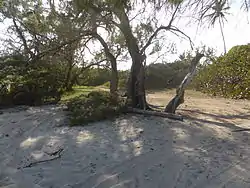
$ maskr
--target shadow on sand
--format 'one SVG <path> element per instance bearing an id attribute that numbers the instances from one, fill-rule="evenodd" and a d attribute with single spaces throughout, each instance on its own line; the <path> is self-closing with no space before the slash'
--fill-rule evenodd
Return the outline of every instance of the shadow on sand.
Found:
<path id="1" fill-rule="evenodd" d="M 157 117 L 150 117 L 135 115 L 124 115 L 112 121 L 105 121 L 91 124 L 91 126 L 67 127 L 65 112 L 55 106 L 31 108 L 21 112 L 5 113 L 0 116 L 0 152 L 0 186 L 9 186 L 21 188 L 33 187 L 56 188 L 112 188 L 150 188 L 157 187 L 161 188 L 212 187 L 250 187 L 250 163 L 248 159 L 250 155 L 250 142 L 248 133 L 233 133 L 229 130 L 239 128 L 229 121 L 234 116 L 206 114 L 198 111 L 185 111 L 193 115 L 187 116 L 185 122 L 174 121 Z M 35 160 L 43 160 L 48 150 L 56 150 L 63 147 L 62 156 L 55 160 L 37 164 L 29 168 L 21 168 Z M 207 116 L 211 116 L 214 120 L 204 120 L 194 116 L 202 113 Z M 236 118 L 248 119 L 250 115 L 240 114 Z"/>

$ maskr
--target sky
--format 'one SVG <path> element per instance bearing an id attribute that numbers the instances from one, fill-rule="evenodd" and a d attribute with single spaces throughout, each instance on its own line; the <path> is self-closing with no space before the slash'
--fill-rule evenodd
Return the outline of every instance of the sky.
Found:
<path id="1" fill-rule="evenodd" d="M 239 0 L 235 0 L 235 2 L 232 2 L 231 7 L 229 11 L 230 15 L 227 15 L 227 22 L 224 23 L 223 29 L 226 42 L 227 51 L 232 47 L 236 45 L 241 45 L 245 44 L 250 43 L 250 24 L 248 19 L 250 19 L 250 13 L 240 9 L 241 4 Z M 219 24 L 217 22 L 213 28 L 208 28 L 207 25 L 197 31 L 197 28 L 195 24 L 187 25 L 184 19 L 180 19 L 180 21 L 173 23 L 179 28 L 187 34 L 192 40 L 196 47 L 204 45 L 214 48 L 216 51 L 216 55 L 221 55 L 224 51 L 223 42 L 220 30 Z M 156 61 L 157 57 L 148 57 L 147 64 L 155 62 L 163 62 L 161 61 L 169 62 L 173 61 L 178 58 L 179 54 L 183 52 L 191 49 L 188 40 L 181 40 L 174 36 L 167 33 L 162 33 L 166 36 L 167 40 L 171 40 L 175 42 L 177 49 L 177 53 L 175 54 L 168 53 L 161 58 Z M 126 62 L 119 62 L 118 69 L 129 69 L 131 65 L 130 61 Z M 4 32 L 6 25 L 0 23 L 0 38 L 4 37 Z M 166 23 L 165 17 L 163 15 L 161 20 L 159 21 L 163 23 Z"/>

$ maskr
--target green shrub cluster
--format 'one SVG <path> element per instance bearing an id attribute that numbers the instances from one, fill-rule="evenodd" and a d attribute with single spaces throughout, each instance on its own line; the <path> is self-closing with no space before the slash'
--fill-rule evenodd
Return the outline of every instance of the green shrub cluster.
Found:
<path id="1" fill-rule="evenodd" d="M 227 54 L 218 58 L 211 64 L 203 67 L 198 73 L 195 79 L 193 84 L 196 89 L 201 91 L 207 93 L 211 94 L 215 96 L 222 96 L 227 98 L 242 99 L 250 99 L 250 45 L 242 45 L 240 46 L 236 46 L 230 49 Z"/>
<path id="2" fill-rule="evenodd" d="M 112 98 L 109 92 L 103 91 L 93 91 L 86 95 L 81 95 L 70 100 L 67 104 L 68 109 L 70 113 L 70 118 L 71 124 L 72 126 L 77 125 L 81 125 L 86 123 L 98 121 L 114 117 L 124 112 L 125 108 L 125 101 L 119 98 L 115 99 Z"/>
<path id="3" fill-rule="evenodd" d="M 52 101 L 59 101 L 62 93 L 62 88 L 64 81 L 64 76 L 63 72 L 58 65 L 45 62 L 40 62 L 28 63 L 22 56 L 18 55 L 9 56 L 1 57 L 0 62 L 0 89 L 1 87 L 0 96 L 0 106 L 17 105 L 19 104 L 24 105 L 38 105 L 46 103 Z"/>

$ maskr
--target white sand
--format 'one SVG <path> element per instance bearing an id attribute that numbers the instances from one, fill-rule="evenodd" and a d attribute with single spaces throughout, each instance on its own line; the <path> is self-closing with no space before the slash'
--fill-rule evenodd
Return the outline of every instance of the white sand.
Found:
<path id="1" fill-rule="evenodd" d="M 60 107 L 52 106 L 30 108 L 16 112 L 11 109 L 0 115 L 0 188 L 93 188 L 182 188 L 190 187 L 215 188 L 219 187 L 234 188 L 250 188 L 250 132 L 231 132 L 234 128 L 225 125 L 194 121 L 179 122 L 161 118 L 129 115 L 121 117 L 115 120 L 96 123 L 90 126 L 69 128 L 67 124 L 65 113 Z M 54 160 L 35 164 L 30 167 L 22 168 L 31 163 L 56 157 L 51 154 L 62 148 L 61 157 Z"/>

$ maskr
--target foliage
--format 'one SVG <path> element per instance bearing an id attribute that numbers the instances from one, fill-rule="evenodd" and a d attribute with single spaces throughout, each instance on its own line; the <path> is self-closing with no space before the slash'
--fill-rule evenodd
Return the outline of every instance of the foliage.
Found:
<path id="1" fill-rule="evenodd" d="M 195 80 L 194 81 L 194 85 L 196 89 L 214 95 L 238 99 L 250 99 L 250 87 L 249 89 L 250 83 L 250 44 L 246 45 L 235 46 L 230 49 L 228 53 L 216 59 L 212 64 L 204 66 L 199 72 Z"/>
<path id="2" fill-rule="evenodd" d="M 152 55 L 159 57 L 169 50 L 168 45 L 172 43 L 166 38 L 166 33 L 187 39 L 192 44 L 191 38 L 178 28 L 176 18 L 182 18 L 191 9 L 190 23 L 197 19 L 201 21 L 208 17 L 214 23 L 218 17 L 222 18 L 227 7 L 228 0 L 189 1 L 179 0 L 164 1 L 160 0 L 125 1 L 117 0 L 94 1 L 84 0 L 55 1 L 47 0 L 42 1 L 20 0 L 8 0 L 3 3 L 0 12 L 0 21 L 8 21 L 6 32 L 6 37 L 3 41 L 4 54 L 11 54 L 10 60 L 4 59 L 0 66 L 0 81 L 7 85 L 12 85 L 9 92 L 15 95 L 21 83 L 22 97 L 28 99 L 30 95 L 41 98 L 52 92 L 65 90 L 70 91 L 74 85 L 82 85 L 95 86 L 110 83 L 110 89 L 113 94 L 117 94 L 117 85 L 121 88 L 127 87 L 128 99 L 131 99 L 133 107 L 144 108 L 143 104 L 147 104 L 145 100 L 145 89 L 169 87 L 176 87 L 186 74 L 188 63 L 181 59 L 172 64 L 155 64 L 147 67 L 146 74 L 146 82 L 142 64 Z M 117 62 L 132 61 L 131 71 L 124 73 L 117 71 Z M 95 65 L 99 68 L 91 68 Z M 161 19 L 163 15 L 165 19 Z"/>
<path id="3" fill-rule="evenodd" d="M 74 86 L 72 91 L 64 92 L 63 94 L 60 102 L 62 103 L 66 103 L 73 99 L 74 98 L 76 98 L 83 94 L 86 95 L 91 92 L 97 89 L 95 87 L 87 86 Z"/>
<path id="4" fill-rule="evenodd" d="M 97 86 L 102 85 L 110 80 L 110 74 L 111 74 L 110 70 L 106 69 L 96 68 L 92 68 L 85 71 L 81 74 L 79 76 L 79 85 L 90 86 Z"/>
<path id="5" fill-rule="evenodd" d="M 146 69 L 146 80 L 145 87 L 148 89 L 160 89 L 167 88 L 172 89 L 170 88 L 175 88 L 179 85 L 186 75 L 188 73 L 192 56 L 190 52 L 186 53 L 184 53 L 180 56 L 179 60 L 177 60 L 171 63 L 166 63 L 150 64 Z"/>
<path id="6" fill-rule="evenodd" d="M 0 64 L 0 83 L 6 87 L 8 87 L 8 92 L 4 94 L 4 98 L 8 96 L 10 104 L 23 104 L 32 105 L 45 103 L 51 100 L 59 100 L 61 95 L 64 76 L 60 67 L 56 64 L 52 64 L 44 62 L 34 62 L 33 64 L 29 64 L 22 56 L 13 55 L 13 56 L 2 57 Z"/>
<path id="7" fill-rule="evenodd" d="M 125 107 L 125 102 L 120 99 L 115 100 L 111 98 L 111 96 L 109 92 L 103 91 L 93 91 L 86 95 L 81 95 L 70 100 L 67 104 L 68 110 L 69 110 L 71 115 L 70 119 L 71 121 L 71 125 L 82 125 L 86 123 L 93 122 L 110 118 L 114 117 L 122 113 Z"/>
<path id="8" fill-rule="evenodd" d="M 230 14 L 227 11 L 231 8 L 228 6 L 228 2 L 225 0 L 215 0 L 214 4 L 211 8 L 211 11 L 213 12 L 209 13 L 207 11 L 207 15 L 204 16 L 204 18 L 207 18 L 210 25 L 213 26 L 214 26 L 217 21 L 218 20 L 220 27 L 220 29 L 223 41 L 224 49 L 224 53 L 226 53 L 226 44 L 224 35 L 223 30 L 224 21 L 228 21 L 226 19 L 226 14 Z"/>

